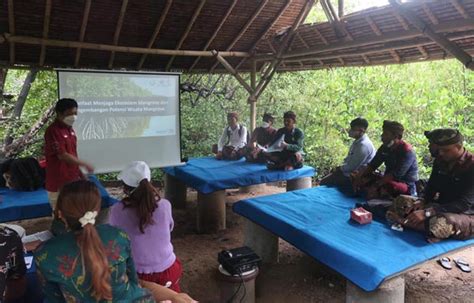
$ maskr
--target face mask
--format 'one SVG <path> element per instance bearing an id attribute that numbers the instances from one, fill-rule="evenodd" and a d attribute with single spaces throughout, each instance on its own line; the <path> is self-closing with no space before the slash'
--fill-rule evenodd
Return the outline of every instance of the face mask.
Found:
<path id="1" fill-rule="evenodd" d="M 392 140 L 387 144 L 385 145 L 390 148 L 391 147 L 394 145 L 394 140 Z"/>
<path id="2" fill-rule="evenodd" d="M 66 116 L 63 120 L 64 123 L 70 126 L 74 126 L 73 125 L 77 118 L 77 115 L 68 115 L 70 116 Z"/>
<path id="3" fill-rule="evenodd" d="M 261 127 L 266 128 L 267 128 L 271 125 L 267 122 L 262 122 Z"/>

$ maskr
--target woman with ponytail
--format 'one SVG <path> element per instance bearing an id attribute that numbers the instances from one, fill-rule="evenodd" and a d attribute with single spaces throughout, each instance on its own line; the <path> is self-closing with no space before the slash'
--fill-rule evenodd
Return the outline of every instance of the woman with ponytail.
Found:
<path id="1" fill-rule="evenodd" d="M 114 205 L 111 209 L 109 219 L 111 225 L 121 228 L 128 234 L 131 240 L 132 253 L 139 278 L 145 281 L 154 282 L 180 293 L 179 281 L 182 274 L 181 264 L 174 253 L 170 235 L 174 225 L 170 201 L 160 198 L 158 190 L 154 188 L 150 182 L 151 174 L 150 169 L 144 161 L 135 161 L 130 164 L 119 174 L 119 178 L 123 183 L 124 191 L 127 196 L 121 202 Z"/>
<path id="2" fill-rule="evenodd" d="M 46 242 L 35 253 L 36 266 L 43 290 L 48 302 L 137 302 L 147 303 L 155 301 L 151 294 L 140 287 L 131 253 L 129 240 L 127 235 L 117 228 L 107 225 L 101 225 L 95 226 L 95 219 L 100 209 L 101 196 L 95 184 L 89 181 L 77 181 L 65 185 L 60 191 L 57 204 L 58 216 L 66 225 L 68 232 L 60 236 L 53 238 Z"/>

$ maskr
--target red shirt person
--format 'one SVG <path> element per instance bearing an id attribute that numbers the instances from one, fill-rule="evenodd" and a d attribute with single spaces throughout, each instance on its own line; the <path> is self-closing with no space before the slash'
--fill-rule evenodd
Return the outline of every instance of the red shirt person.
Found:
<path id="1" fill-rule="evenodd" d="M 83 167 L 89 172 L 93 172 L 94 168 L 89 164 L 79 159 L 77 155 L 77 138 L 72 127 L 77 117 L 78 105 L 74 99 L 62 98 L 55 105 L 56 119 L 47 129 L 44 136 L 45 141 L 46 177 L 45 187 L 48 192 L 48 197 L 52 208 L 55 209 L 59 189 L 65 184 L 74 181 L 84 178 L 80 168 Z"/>

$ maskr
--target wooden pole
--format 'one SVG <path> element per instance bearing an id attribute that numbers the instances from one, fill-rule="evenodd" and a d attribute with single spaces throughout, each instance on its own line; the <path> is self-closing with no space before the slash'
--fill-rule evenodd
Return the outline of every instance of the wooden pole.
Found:
<path id="1" fill-rule="evenodd" d="M 338 0 L 338 14 L 339 18 L 342 18 L 344 14 L 344 0 Z"/>
<path id="2" fill-rule="evenodd" d="M 225 69 L 231 73 L 246 90 L 251 94 L 252 94 L 253 90 L 237 72 L 220 54 L 220 53 L 214 50 L 212 52 L 216 57 L 218 61 L 219 62 L 223 65 Z"/>
<path id="3" fill-rule="evenodd" d="M 15 30 L 14 11 L 14 7 L 13 0 L 8 0 L 8 16 L 9 30 L 10 34 L 15 35 Z M 13 65 L 15 61 L 15 47 L 14 43 L 10 43 L 9 48 L 10 60 L 10 64 Z"/>
<path id="4" fill-rule="evenodd" d="M 47 40 L 49 29 L 50 20 L 51 12 L 51 7 L 52 5 L 51 0 L 47 0 L 46 3 L 43 28 L 43 33 L 42 37 Z M 44 64 L 46 53 L 46 49 L 45 45 L 41 45 L 40 55 L 39 66 L 41 66 Z"/>
<path id="5" fill-rule="evenodd" d="M 201 0 L 198 7 L 194 13 L 189 23 L 188 24 L 186 29 L 183 35 L 179 41 L 175 49 L 177 50 L 181 48 L 184 42 L 192 28 L 205 3 L 207 1 L 205 0 Z M 167 72 L 170 68 L 175 58 L 173 55 L 167 64 L 165 69 Z"/>
<path id="6" fill-rule="evenodd" d="M 252 133 L 256 126 L 256 116 L 257 112 L 256 107 L 257 99 L 251 100 L 249 97 L 250 109 L 250 126 Z M 256 76 L 257 70 L 256 61 L 252 59 L 251 63 L 251 67 L 252 67 L 250 76 L 251 84 L 251 88 L 254 92 L 255 91 L 256 87 Z"/>
<path id="7" fill-rule="evenodd" d="M 239 0 L 233 0 L 233 1 L 223 18 L 211 37 L 207 42 L 203 49 L 202 50 L 204 51 L 208 49 L 210 45 L 214 40 L 220 30 L 227 20 L 234 8 L 238 1 Z M 197 57 L 191 66 L 188 71 L 191 72 L 200 60 L 200 57 Z"/>
<path id="8" fill-rule="evenodd" d="M 79 38 L 79 42 L 83 42 L 84 41 L 85 33 L 88 21 L 88 19 L 90 11 L 91 4 L 91 0 L 87 0 L 85 4 L 85 5 L 82 22 L 80 32 Z M 80 57 L 81 53 L 81 48 L 77 48 L 75 58 L 74 65 L 76 68 L 79 64 Z"/>
<path id="9" fill-rule="evenodd" d="M 172 4 L 173 0 L 167 0 L 166 5 L 162 13 L 151 37 L 147 45 L 147 49 L 151 49 L 157 38 L 168 13 Z M 139 70 L 141 69 L 146 59 L 147 55 L 148 54 L 143 54 L 141 57 L 136 69 Z"/>
<path id="10" fill-rule="evenodd" d="M 114 34 L 113 43 L 113 45 L 118 45 L 118 43 L 122 26 L 127 7 L 128 3 L 128 0 L 123 0 L 118 20 L 116 26 Z M 109 60 L 108 64 L 108 68 L 111 69 L 113 66 L 113 64 L 115 56 L 115 51 L 112 51 Z"/>
<path id="11" fill-rule="evenodd" d="M 71 48 L 80 48 L 104 51 L 113 51 L 126 53 L 149 54 L 153 55 L 184 56 L 201 56 L 212 57 L 215 55 L 210 51 L 179 50 L 161 49 L 154 49 L 137 47 L 119 46 L 104 44 L 91 43 L 72 41 L 67 41 L 50 39 L 46 39 L 24 36 L 12 36 L 8 34 L 4 34 L 6 39 L 10 43 L 19 43 L 35 45 L 40 45 L 44 43 L 47 46 Z M 252 55 L 248 52 L 232 51 L 220 51 L 219 54 L 223 57 L 249 57 Z"/>
<path id="12" fill-rule="evenodd" d="M 444 49 L 460 61 L 469 69 L 474 70 L 474 63 L 472 57 L 461 48 L 452 42 L 442 35 L 438 34 L 418 16 L 408 9 L 404 7 L 396 0 L 389 0 L 390 4 L 397 10 L 406 18 L 417 28 L 426 36 L 435 41 L 438 45 Z"/>

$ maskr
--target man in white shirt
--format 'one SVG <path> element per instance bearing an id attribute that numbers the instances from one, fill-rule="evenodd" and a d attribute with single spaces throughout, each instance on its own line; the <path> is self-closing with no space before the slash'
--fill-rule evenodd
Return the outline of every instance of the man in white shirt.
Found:
<path id="1" fill-rule="evenodd" d="M 246 127 L 238 123 L 238 113 L 232 112 L 227 114 L 228 126 L 224 129 L 220 139 L 217 145 L 217 150 L 216 159 L 221 160 L 221 159 L 228 160 L 236 160 L 240 159 L 245 155 L 248 135 Z"/>
<path id="2" fill-rule="evenodd" d="M 334 169 L 333 172 L 326 176 L 320 181 L 320 185 L 344 187 L 351 185 L 350 175 L 354 172 L 367 165 L 375 155 L 376 151 L 371 141 L 366 134 L 366 131 L 368 127 L 368 120 L 359 117 L 350 122 L 349 136 L 355 139 L 350 148 L 349 152 L 342 165 Z"/>

